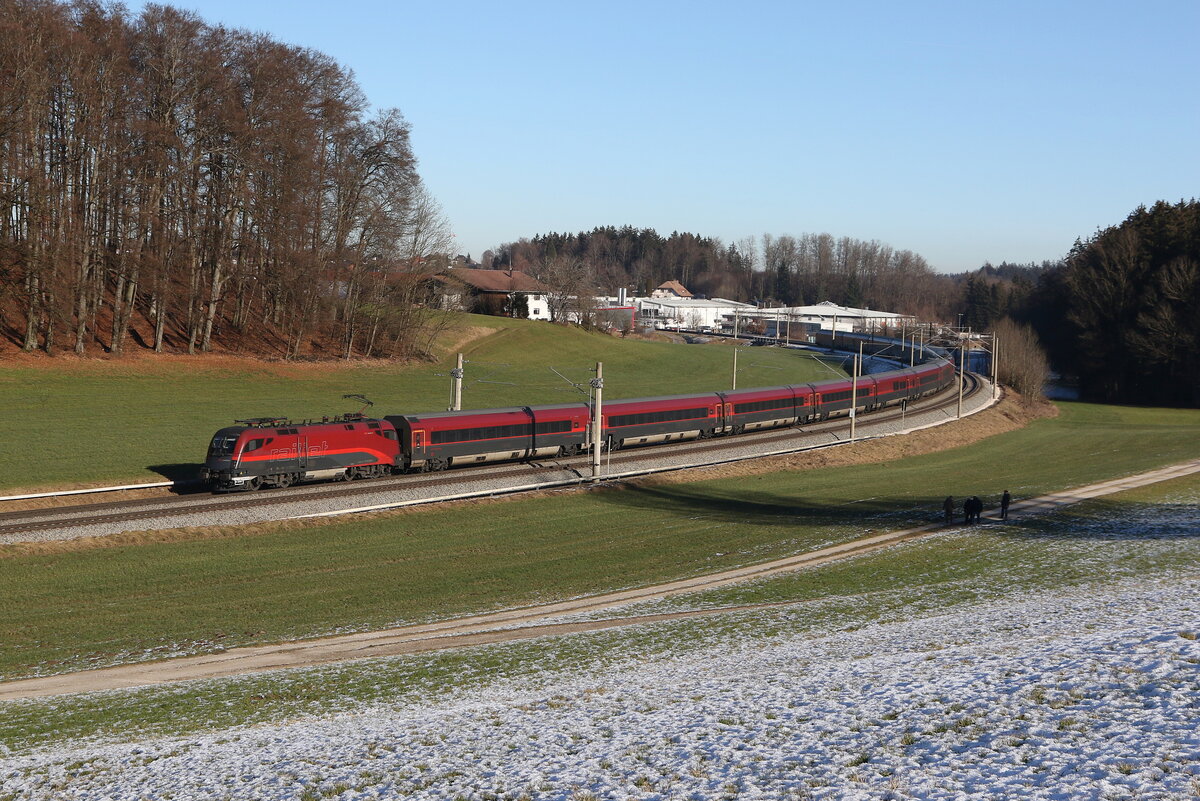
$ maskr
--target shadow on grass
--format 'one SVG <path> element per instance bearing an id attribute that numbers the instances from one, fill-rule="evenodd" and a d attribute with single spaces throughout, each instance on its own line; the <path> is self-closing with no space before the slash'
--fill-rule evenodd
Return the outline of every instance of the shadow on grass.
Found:
<path id="1" fill-rule="evenodd" d="M 875 498 L 833 505 L 799 496 L 786 496 L 770 493 L 740 492 L 736 495 L 717 495 L 684 485 L 668 486 L 632 486 L 601 493 L 597 497 L 607 502 L 645 511 L 712 518 L 734 522 L 769 525 L 789 524 L 804 525 L 884 525 L 902 528 L 940 522 L 942 497 L 901 501 Z"/>
<path id="2" fill-rule="evenodd" d="M 178 492 L 184 492 L 193 491 L 199 480 L 202 463 L 177 463 L 173 464 L 150 465 L 146 468 L 177 484 L 173 491 Z"/>
<path id="3" fill-rule="evenodd" d="M 1005 523 L 998 534 L 1030 540 L 1071 540 L 1088 539 L 1101 541 L 1172 540 L 1200 539 L 1200 506 L 1193 503 L 1181 502 L 1148 503 L 1123 501 L 1115 499 L 1092 499 L 1083 507 L 1069 507 L 1055 513 L 1030 518 L 1012 518 Z"/>
<path id="4" fill-rule="evenodd" d="M 598 494 L 597 498 L 644 512 L 708 518 L 748 524 L 814 526 L 866 526 L 896 530 L 942 522 L 941 497 L 906 499 L 875 498 L 838 504 L 770 493 L 745 492 L 716 495 L 688 485 L 670 486 L 635 486 Z M 956 498 L 955 529 L 989 531 L 1003 537 L 1040 539 L 1150 540 L 1155 539 L 1200 539 L 1200 506 L 1193 503 L 1145 503 L 1095 498 L 1082 507 L 1067 507 L 1057 512 L 1031 517 L 1014 516 L 1004 523 L 986 518 L 979 526 L 964 525 L 961 506 L 963 498 Z M 985 498 L 985 516 L 997 514 L 997 507 Z"/>

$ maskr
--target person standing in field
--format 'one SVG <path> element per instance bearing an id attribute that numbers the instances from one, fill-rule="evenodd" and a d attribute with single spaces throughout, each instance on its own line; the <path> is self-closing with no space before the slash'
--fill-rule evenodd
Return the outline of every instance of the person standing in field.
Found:
<path id="1" fill-rule="evenodd" d="M 954 521 L 954 500 L 952 496 L 947 496 L 943 504 L 944 516 L 944 521 L 945 525 L 952 525 Z"/>
<path id="2" fill-rule="evenodd" d="M 982 503 L 977 496 L 972 496 L 964 502 L 964 513 L 966 523 L 971 524 L 979 521 L 982 508 Z"/>
<path id="3" fill-rule="evenodd" d="M 1011 501 L 1011 493 L 1006 489 L 1001 496 L 1000 505 L 1000 520 L 1006 520 L 1008 515 L 1008 511 Z"/>

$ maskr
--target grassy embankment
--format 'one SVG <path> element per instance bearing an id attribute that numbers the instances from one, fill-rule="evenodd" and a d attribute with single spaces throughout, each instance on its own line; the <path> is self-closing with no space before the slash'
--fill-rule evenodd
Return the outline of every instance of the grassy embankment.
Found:
<path id="1" fill-rule="evenodd" d="M 832 542 L 936 518 L 942 497 L 1011 489 L 1019 498 L 1200 456 L 1200 412 L 1066 405 L 1062 416 L 968 447 L 887 464 L 748 476 L 735 480 L 653 485 L 520 500 L 481 502 L 301 528 L 271 527 L 256 535 L 196 539 L 33 556 L 0 546 L 0 586 L 5 588 L 5 616 L 0 622 L 0 675 L 12 677 L 261 642 L 363 629 L 551 600 L 700 573 L 804 551 Z"/>
<path id="2" fill-rule="evenodd" d="M 593 676 L 597 686 L 604 686 L 604 669 L 662 657 L 696 657 L 749 642 L 768 643 L 773 636 L 818 636 L 874 623 L 909 619 L 969 604 L 1019 602 L 1040 591 L 1070 592 L 1122 578 L 1169 584 L 1181 573 L 1195 573 L 1200 541 L 1193 528 L 1200 497 L 1200 475 L 1091 501 L 1050 517 L 946 533 L 938 537 L 796 574 L 661 603 L 699 608 L 783 600 L 787 605 L 580 635 L 284 672 L 221 682 L 204 682 L 131 692 L 7 704 L 0 722 L 0 744 L 21 750 L 81 736 L 144 737 L 151 734 L 175 734 L 373 706 L 425 705 L 461 690 L 477 690 L 497 680 L 515 679 L 534 687 L 541 679 L 565 673 L 575 677 Z"/>
<path id="3" fill-rule="evenodd" d="M 462 350 L 469 361 L 463 401 L 466 408 L 569 402 L 586 398 L 550 369 L 586 386 L 597 360 L 605 362 L 605 396 L 611 399 L 712 390 L 729 386 L 731 358 L 729 348 L 627 340 L 541 323 L 463 314 L 457 327 L 445 332 L 446 352 L 439 364 L 351 363 L 294 364 L 221 357 L 148 357 L 128 361 L 48 359 L 32 364 L 0 364 L 0 490 L 195 477 L 212 432 L 240 417 L 285 416 L 302 419 L 357 410 L 358 404 L 341 396 L 361 392 L 376 403 L 370 413 L 386 414 L 447 408 L 454 351 Z M 739 386 L 797 383 L 831 377 L 833 369 L 794 352 L 759 347 L 741 354 Z"/>

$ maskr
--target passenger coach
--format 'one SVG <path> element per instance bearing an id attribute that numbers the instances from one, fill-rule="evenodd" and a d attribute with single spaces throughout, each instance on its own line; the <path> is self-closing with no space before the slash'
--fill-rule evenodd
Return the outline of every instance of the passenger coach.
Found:
<path id="1" fill-rule="evenodd" d="M 468 411 L 453 411 L 391 416 L 385 418 L 399 433 L 403 462 L 406 469 L 424 471 L 440 470 L 455 465 L 539 458 L 578 454 L 585 444 L 589 420 L 588 404 L 578 403 L 540 407 L 516 407 Z"/>

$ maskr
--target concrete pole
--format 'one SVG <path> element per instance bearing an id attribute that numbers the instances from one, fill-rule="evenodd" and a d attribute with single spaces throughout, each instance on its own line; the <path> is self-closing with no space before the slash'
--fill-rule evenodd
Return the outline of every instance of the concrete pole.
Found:
<path id="1" fill-rule="evenodd" d="M 960 354 L 959 377 L 959 385 L 957 411 L 957 417 L 961 419 L 962 413 L 962 406 L 965 381 L 965 355 L 966 349 L 960 338 Z"/>
<path id="2" fill-rule="evenodd" d="M 603 387 L 602 362 L 597 362 L 596 369 L 596 377 L 589 382 L 594 390 L 594 397 L 592 429 L 591 467 L 593 480 L 598 480 L 600 476 L 600 452 L 602 436 L 602 401 Z"/>
<path id="3" fill-rule="evenodd" d="M 737 385 L 737 368 L 738 346 L 734 339 L 733 352 L 732 384 L 731 389 L 736 391 Z"/>
<path id="4" fill-rule="evenodd" d="M 851 424 L 850 441 L 854 442 L 856 437 L 857 399 L 857 383 L 859 374 L 861 370 L 862 352 L 863 343 L 859 341 L 859 353 L 855 359 L 854 364 L 852 382 L 852 394 L 850 412 Z"/>
<path id="5" fill-rule="evenodd" d="M 459 353 L 457 356 L 457 366 L 451 370 L 452 384 L 452 393 L 450 411 L 457 411 L 461 410 L 462 391 L 462 383 L 464 375 L 463 363 L 464 364 L 463 354 Z"/>
<path id="6" fill-rule="evenodd" d="M 995 400 L 998 394 L 998 337 L 993 333 L 992 366 L 992 381 L 993 387 L 992 392 L 993 400 Z"/>

